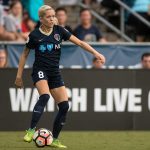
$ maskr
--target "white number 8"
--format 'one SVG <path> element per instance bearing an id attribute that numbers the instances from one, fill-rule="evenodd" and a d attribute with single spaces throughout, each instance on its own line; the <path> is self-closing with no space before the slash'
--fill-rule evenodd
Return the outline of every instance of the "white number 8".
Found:
<path id="1" fill-rule="evenodd" d="M 42 71 L 40 71 L 38 72 L 39 78 L 44 78 L 44 75 Z"/>

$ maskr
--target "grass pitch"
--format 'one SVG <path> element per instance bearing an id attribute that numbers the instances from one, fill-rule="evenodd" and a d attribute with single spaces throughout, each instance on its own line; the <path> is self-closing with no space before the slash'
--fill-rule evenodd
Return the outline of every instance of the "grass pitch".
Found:
<path id="1" fill-rule="evenodd" d="M 150 150 L 150 132 L 147 131 L 143 132 L 139 131 L 139 132 L 115 131 L 111 132 L 107 131 L 105 132 L 101 131 L 103 132 L 62 132 L 60 138 L 62 142 L 68 146 L 68 150 Z M 24 143 L 22 139 L 24 135 L 24 132 L 0 132 L 0 150 L 34 150 L 41 149 L 36 147 L 34 143 L 35 142 L 29 143 Z M 44 148 L 40 148 L 43 150 L 54 149 L 55 148 L 45 147 Z"/>

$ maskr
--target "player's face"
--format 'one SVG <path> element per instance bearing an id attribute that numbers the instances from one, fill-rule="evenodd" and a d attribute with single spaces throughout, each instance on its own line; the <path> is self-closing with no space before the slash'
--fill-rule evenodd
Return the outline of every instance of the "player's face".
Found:
<path id="1" fill-rule="evenodd" d="M 144 57 L 142 61 L 142 65 L 144 69 L 150 69 L 150 56 L 146 57 Z"/>
<path id="2" fill-rule="evenodd" d="M 45 14 L 41 19 L 42 20 L 40 20 L 42 24 L 50 28 L 52 28 L 55 23 L 56 19 L 55 21 L 55 11 L 53 10 L 47 10 Z"/>
<path id="3" fill-rule="evenodd" d="M 80 16 L 80 17 L 82 24 L 87 24 L 91 23 L 91 19 L 92 19 L 91 13 L 87 10 L 88 11 L 83 11 Z"/>

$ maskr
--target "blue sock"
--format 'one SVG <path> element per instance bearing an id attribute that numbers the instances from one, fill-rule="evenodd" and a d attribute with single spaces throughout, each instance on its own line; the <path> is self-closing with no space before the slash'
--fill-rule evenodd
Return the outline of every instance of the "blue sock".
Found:
<path id="1" fill-rule="evenodd" d="M 32 118 L 31 123 L 30 129 L 31 127 L 31 129 L 35 128 L 37 124 L 40 119 L 41 115 L 43 114 L 44 108 L 46 105 L 50 97 L 49 94 L 44 94 L 40 96 L 39 99 L 36 104 L 33 110 Z"/>
<path id="2" fill-rule="evenodd" d="M 53 136 L 56 140 L 58 138 L 59 134 L 62 129 L 63 125 L 64 126 L 66 119 L 66 117 L 69 107 L 68 101 L 64 101 L 58 104 L 59 110 L 54 121 L 53 128 Z"/>

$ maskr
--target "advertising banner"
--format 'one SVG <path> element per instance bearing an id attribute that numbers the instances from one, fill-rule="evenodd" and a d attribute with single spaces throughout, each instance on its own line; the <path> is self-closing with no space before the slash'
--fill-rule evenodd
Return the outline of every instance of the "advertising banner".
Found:
<path id="1" fill-rule="evenodd" d="M 67 120 L 67 123 L 64 129 L 67 130 L 146 130 L 150 129 L 150 71 L 146 70 L 98 70 L 90 69 L 92 70 L 80 69 L 62 69 L 62 75 L 66 85 L 68 94 L 70 107 Z M 14 82 L 17 70 L 15 69 L 1 69 L 0 72 L 0 131 L 17 130 L 24 130 L 29 127 L 33 108 L 35 104 L 38 99 L 38 93 L 33 85 L 30 74 L 33 71 L 29 69 L 25 69 L 23 78 L 24 82 L 24 89 L 15 89 Z M 57 107 L 52 97 L 52 95 L 45 109 L 45 111 L 37 127 L 43 127 L 52 128 L 52 124 L 55 116 L 57 112 Z"/>
<path id="2" fill-rule="evenodd" d="M 150 45 L 110 45 L 106 45 L 96 44 L 91 46 L 95 47 L 94 48 L 105 56 L 107 61 L 104 67 L 113 68 L 139 68 L 140 66 L 141 58 L 142 54 L 146 52 L 150 52 Z M 92 62 L 93 56 L 79 47 L 75 45 L 71 44 L 63 44 L 62 46 L 60 63 L 61 67 L 66 68 L 88 68 L 92 67 Z M 7 49 L 9 58 L 9 66 L 17 68 L 19 60 L 19 58 L 23 50 L 24 46 L 25 45 L 17 45 L 12 44 L 14 45 L 7 45 Z M 26 65 L 27 68 L 31 68 L 34 60 L 34 50 L 31 50 L 29 56 L 27 60 Z"/>

